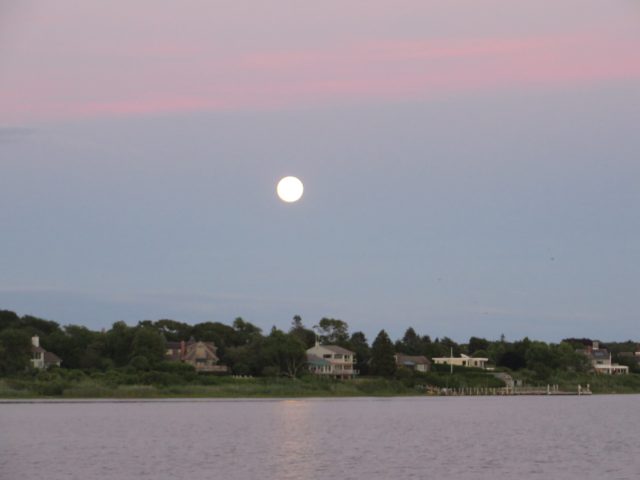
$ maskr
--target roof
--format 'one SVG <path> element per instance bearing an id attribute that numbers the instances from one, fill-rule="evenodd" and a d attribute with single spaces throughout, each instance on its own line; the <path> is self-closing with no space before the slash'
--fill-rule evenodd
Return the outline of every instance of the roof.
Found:
<path id="1" fill-rule="evenodd" d="M 336 345 L 319 345 L 322 347 L 333 352 L 334 353 L 348 355 L 354 355 L 354 352 Z"/>
<path id="2" fill-rule="evenodd" d="M 311 354 L 307 354 L 307 362 L 310 364 L 317 366 L 325 366 L 330 365 L 332 364 L 328 361 L 315 355 Z"/>
<path id="3" fill-rule="evenodd" d="M 200 359 L 205 358 L 217 362 L 219 359 L 216 354 L 217 349 L 213 342 L 190 342 L 186 345 L 186 351 L 184 357 L 184 361 L 196 361 L 196 359 Z"/>
<path id="4" fill-rule="evenodd" d="M 462 354 L 462 356 L 460 357 L 449 357 L 451 356 L 443 357 L 434 357 L 433 360 L 464 360 L 478 360 L 487 362 L 490 359 L 483 357 L 473 357 L 475 356 L 470 357 L 466 355 Z"/>
<path id="5" fill-rule="evenodd" d="M 421 365 L 430 365 L 431 361 L 427 357 L 423 356 L 413 356 L 401 354 L 396 354 L 396 363 L 408 366 Z"/>
<path id="6" fill-rule="evenodd" d="M 47 364 L 56 364 L 61 363 L 62 360 L 55 354 L 51 352 L 45 351 L 44 352 L 44 363 Z"/>
<path id="7" fill-rule="evenodd" d="M 214 342 L 203 342 L 195 340 L 193 336 L 187 341 L 178 341 L 180 342 L 170 341 L 166 342 L 166 346 L 165 359 L 176 361 L 194 361 L 198 358 L 206 358 L 217 362 L 219 359 L 216 353 L 217 349 Z M 205 356 L 198 357 L 198 354 Z"/>
<path id="8" fill-rule="evenodd" d="M 31 348 L 31 352 L 34 353 L 46 353 L 46 350 L 43 348 L 39 346 L 36 346 L 38 347 L 32 345 Z"/>
<path id="9" fill-rule="evenodd" d="M 599 359 L 608 360 L 610 355 L 608 350 L 606 349 L 595 349 L 591 350 L 587 349 L 580 349 L 576 352 L 582 353 L 588 356 L 593 359 Z"/>

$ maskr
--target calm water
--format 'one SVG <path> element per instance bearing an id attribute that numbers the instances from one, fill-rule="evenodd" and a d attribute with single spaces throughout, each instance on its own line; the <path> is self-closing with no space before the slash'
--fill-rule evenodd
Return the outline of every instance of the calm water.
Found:
<path id="1" fill-rule="evenodd" d="M 167 479 L 398 479 L 634 479 L 640 478 L 640 395 L 628 396 L 492 398 L 488 397 L 442 398 L 184 401 L 113 403 L 0 404 L 0 479 L 7 480 L 47 478 L 92 480 Z"/>

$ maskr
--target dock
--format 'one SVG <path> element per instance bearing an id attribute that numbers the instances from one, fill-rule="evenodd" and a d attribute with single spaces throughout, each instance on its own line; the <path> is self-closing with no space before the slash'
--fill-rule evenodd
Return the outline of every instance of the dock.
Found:
<path id="1" fill-rule="evenodd" d="M 575 391 L 560 390 L 558 385 L 547 385 L 546 387 L 530 386 L 516 386 L 496 388 L 486 387 L 441 388 L 430 386 L 425 387 L 427 395 L 450 396 L 548 396 L 587 396 L 592 395 L 589 384 L 583 387 L 580 384 Z"/>

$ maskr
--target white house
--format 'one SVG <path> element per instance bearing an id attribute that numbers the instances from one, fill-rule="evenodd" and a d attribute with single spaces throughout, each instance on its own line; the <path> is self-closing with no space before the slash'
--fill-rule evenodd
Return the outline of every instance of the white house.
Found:
<path id="1" fill-rule="evenodd" d="M 591 363 L 592 367 L 596 373 L 611 375 L 624 375 L 629 373 L 629 368 L 628 366 L 612 363 L 612 354 L 605 348 L 600 348 L 599 341 L 593 341 L 592 345 L 580 351 L 588 357 Z"/>
<path id="2" fill-rule="evenodd" d="M 355 363 L 355 353 L 344 348 L 334 345 L 321 345 L 317 343 L 314 347 L 310 348 L 306 351 L 307 361 L 310 372 L 316 375 L 341 379 L 354 378 L 359 372 L 354 369 Z"/>
<path id="3" fill-rule="evenodd" d="M 31 338 L 32 343 L 31 350 L 31 363 L 34 368 L 41 369 L 49 368 L 51 366 L 60 366 L 61 360 L 58 356 L 53 353 L 47 351 L 39 345 L 39 337 L 36 335 Z"/>
<path id="4" fill-rule="evenodd" d="M 433 358 L 433 362 L 436 364 L 450 365 L 464 367 L 470 367 L 477 368 L 486 369 L 486 364 L 489 359 L 482 357 L 471 357 L 463 354 L 459 357 L 441 357 Z"/>

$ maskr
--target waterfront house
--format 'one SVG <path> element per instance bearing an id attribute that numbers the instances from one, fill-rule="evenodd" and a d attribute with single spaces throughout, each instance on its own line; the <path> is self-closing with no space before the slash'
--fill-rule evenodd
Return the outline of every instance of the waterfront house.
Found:
<path id="1" fill-rule="evenodd" d="M 437 357 L 432 359 L 435 364 L 450 365 L 457 366 L 461 367 L 487 369 L 486 364 L 489 359 L 482 357 L 474 357 L 461 354 L 461 357 Z"/>
<path id="2" fill-rule="evenodd" d="M 577 350 L 587 356 L 592 365 L 592 369 L 597 373 L 609 375 L 623 375 L 629 373 L 629 367 L 624 365 L 620 365 L 612 362 L 612 356 L 607 348 L 601 348 L 598 341 L 593 341 L 592 345 L 588 345 L 585 349 Z"/>
<path id="3" fill-rule="evenodd" d="M 213 342 L 208 342 L 196 341 L 192 336 L 187 342 L 183 341 L 177 342 L 167 342 L 165 356 L 166 360 L 179 361 L 192 365 L 197 372 L 206 373 L 227 373 L 227 367 L 223 365 L 218 365 L 219 359 L 216 353 L 218 349 Z"/>
<path id="4" fill-rule="evenodd" d="M 431 368 L 431 361 L 427 357 L 423 356 L 413 356 L 401 354 L 397 354 L 394 356 L 397 367 L 402 367 L 410 369 L 415 371 L 422 372 L 428 372 Z"/>
<path id="5" fill-rule="evenodd" d="M 39 369 L 46 369 L 52 366 L 60 366 L 62 361 L 58 356 L 51 352 L 49 352 L 40 346 L 39 337 L 36 335 L 31 338 L 32 345 L 31 346 L 31 363 L 34 368 Z"/>
<path id="6" fill-rule="evenodd" d="M 337 378 L 341 379 L 354 378 L 359 372 L 354 369 L 355 363 L 355 353 L 347 349 L 334 345 L 321 345 L 316 342 L 315 346 L 306 351 L 307 362 L 310 372 L 316 375 L 329 378 Z"/>

